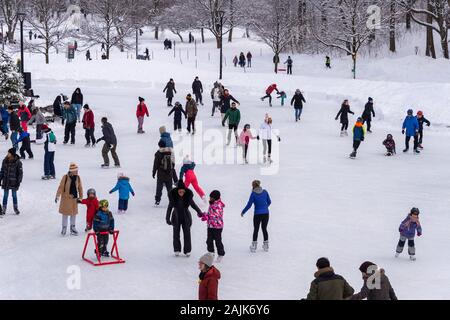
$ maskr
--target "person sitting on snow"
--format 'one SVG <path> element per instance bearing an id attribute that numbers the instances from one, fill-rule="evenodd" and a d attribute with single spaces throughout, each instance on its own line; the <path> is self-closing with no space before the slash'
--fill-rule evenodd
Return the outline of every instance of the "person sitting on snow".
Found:
<path id="1" fill-rule="evenodd" d="M 396 147 L 395 142 L 393 138 L 392 134 L 388 134 L 386 139 L 383 141 L 383 145 L 386 147 L 387 151 L 386 155 L 388 156 L 392 156 L 392 155 L 396 154 Z"/>

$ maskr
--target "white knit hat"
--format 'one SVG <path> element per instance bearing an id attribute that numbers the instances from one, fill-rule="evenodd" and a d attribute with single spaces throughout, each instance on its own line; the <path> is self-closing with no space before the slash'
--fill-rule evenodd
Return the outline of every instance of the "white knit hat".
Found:
<path id="1" fill-rule="evenodd" d="M 210 253 L 205 253 L 199 260 L 199 262 L 204 263 L 206 266 L 211 267 L 213 265 L 214 259 L 214 255 Z"/>

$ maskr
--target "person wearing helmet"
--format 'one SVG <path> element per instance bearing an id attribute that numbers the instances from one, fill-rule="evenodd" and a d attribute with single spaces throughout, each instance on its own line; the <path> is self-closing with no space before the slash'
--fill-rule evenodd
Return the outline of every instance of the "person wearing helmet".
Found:
<path id="1" fill-rule="evenodd" d="M 82 200 L 78 200 L 78 203 L 81 204 L 86 205 L 87 209 L 86 216 L 86 225 L 85 232 L 87 232 L 91 230 L 93 225 L 94 216 L 95 216 L 99 209 L 99 202 L 96 196 L 96 192 L 95 189 L 90 188 L 87 192 L 87 198 Z"/>
<path id="2" fill-rule="evenodd" d="M 386 156 L 391 156 L 395 154 L 396 154 L 396 147 L 395 142 L 393 138 L 392 134 L 388 134 L 386 139 L 383 141 L 383 145 L 386 147 L 387 151 Z"/>
<path id="3" fill-rule="evenodd" d="M 395 257 L 398 258 L 403 251 L 406 242 L 408 239 L 408 252 L 410 256 L 410 260 L 414 261 L 416 260 L 415 253 L 416 253 L 414 240 L 416 233 L 419 238 L 422 234 L 422 228 L 419 219 L 420 210 L 417 208 L 412 208 L 406 219 L 404 219 L 400 225 L 399 229 L 400 235 L 400 239 L 397 246 Z"/>
<path id="4" fill-rule="evenodd" d="M 425 118 L 423 113 L 422 111 L 418 111 L 417 114 L 416 118 L 417 118 L 419 125 L 418 140 L 418 147 L 419 149 L 423 149 L 422 142 L 423 144 L 423 128 L 425 123 L 428 127 L 431 125 L 431 122 Z"/>
<path id="5" fill-rule="evenodd" d="M 293 104 L 295 111 L 295 117 L 297 123 L 300 120 L 302 112 L 303 107 L 303 103 L 306 103 L 306 101 L 300 89 L 297 89 L 291 101 L 291 107 Z"/>
<path id="6" fill-rule="evenodd" d="M 109 210 L 109 202 L 106 200 L 101 200 L 99 203 L 99 210 L 95 216 L 93 222 L 93 228 L 95 233 L 96 233 L 98 245 L 98 254 L 105 257 L 109 257 L 109 253 L 107 250 L 107 246 L 109 239 L 109 234 L 113 234 L 114 230 L 114 219 L 112 214 Z"/>
<path id="7" fill-rule="evenodd" d="M 354 151 L 350 154 L 350 158 L 354 159 L 355 157 L 356 159 L 357 151 L 362 141 L 364 141 L 365 137 L 365 130 L 363 124 L 363 120 L 360 116 L 360 118 L 358 118 L 356 123 L 353 129 L 353 149 Z"/>
<path id="8" fill-rule="evenodd" d="M 406 138 L 405 142 L 406 148 L 402 151 L 405 153 L 409 151 L 409 144 L 412 137 L 414 138 L 414 153 L 419 154 L 420 152 L 418 149 L 418 141 L 419 123 L 417 118 L 413 116 L 413 110 L 409 109 L 407 113 L 407 116 L 404 121 L 402 129 L 402 134 L 406 134 Z"/>
<path id="9" fill-rule="evenodd" d="M 187 115 L 182 106 L 180 102 L 176 102 L 175 105 L 169 113 L 168 116 L 172 116 L 170 115 L 174 114 L 174 131 L 178 131 L 177 130 L 180 132 L 182 131 L 182 127 L 181 123 L 183 114 L 186 120 L 187 119 Z"/>
<path id="10" fill-rule="evenodd" d="M 364 110 L 363 115 L 362 113 L 363 124 L 367 123 L 367 132 L 372 133 L 371 128 L 372 115 L 374 118 L 375 116 L 375 115 L 373 103 L 373 99 L 370 97 L 369 97 Z"/>

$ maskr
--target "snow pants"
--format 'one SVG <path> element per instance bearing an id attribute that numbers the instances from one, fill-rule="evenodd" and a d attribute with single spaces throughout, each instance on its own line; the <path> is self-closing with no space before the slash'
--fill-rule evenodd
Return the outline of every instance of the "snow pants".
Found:
<path id="1" fill-rule="evenodd" d="M 166 180 L 168 181 L 157 179 L 157 185 L 155 199 L 156 202 L 160 202 L 162 197 L 162 192 L 165 185 L 167 192 L 168 196 L 169 194 L 172 189 L 172 180 Z"/>
<path id="2" fill-rule="evenodd" d="M 115 166 L 120 166 L 120 161 L 116 152 L 116 147 L 118 146 L 114 145 L 112 146 L 106 143 L 105 143 L 102 149 L 102 155 L 104 160 L 104 164 L 109 165 L 109 159 L 108 154 L 110 151 L 115 164 Z"/>
<path id="3" fill-rule="evenodd" d="M 405 245 L 406 241 L 408 241 L 408 251 L 409 255 L 414 256 L 415 254 L 415 246 L 414 237 L 410 238 L 409 238 L 402 236 L 401 236 L 397 246 L 396 252 L 398 253 L 402 253 Z"/>
<path id="4" fill-rule="evenodd" d="M 358 149 L 361 143 L 361 142 L 362 141 L 356 140 L 353 142 L 353 146 L 354 152 L 357 152 Z"/>
<path id="5" fill-rule="evenodd" d="M 177 120 L 179 119 L 175 120 L 174 121 L 174 131 L 181 130 L 182 130 L 181 119 Z"/>
<path id="6" fill-rule="evenodd" d="M 178 223 L 173 225 L 173 242 L 174 252 L 181 252 L 182 248 L 180 237 L 181 228 L 183 231 L 183 238 L 184 242 L 183 249 L 184 254 L 187 254 L 191 252 L 191 238 L 190 227 L 186 222 L 180 223 L 182 222 L 178 222 Z"/>
<path id="7" fill-rule="evenodd" d="M 70 136 L 71 143 L 73 144 L 75 143 L 76 129 L 75 131 L 76 126 L 76 122 L 71 123 L 67 123 L 66 121 L 65 128 L 64 143 L 68 143 Z"/>
<path id="8" fill-rule="evenodd" d="M 258 235 L 260 226 L 262 227 L 262 229 L 264 241 L 268 241 L 268 233 L 267 228 L 269 220 L 269 214 L 255 214 L 254 216 L 253 223 L 254 225 L 253 240 L 255 243 L 258 239 Z"/>
<path id="9" fill-rule="evenodd" d="M 207 249 L 209 253 L 213 253 L 215 252 L 214 247 L 214 241 L 218 252 L 219 257 L 220 256 L 224 256 L 225 254 L 224 246 L 222 242 L 222 229 L 218 229 L 208 228 L 207 231 L 207 242 L 206 240 L 207 245 Z"/>
<path id="10" fill-rule="evenodd" d="M 55 167 L 54 162 L 55 152 L 51 152 L 45 151 L 44 158 L 44 175 L 47 176 L 55 176 Z"/>
<path id="11" fill-rule="evenodd" d="M 197 118 L 193 117 L 188 117 L 187 122 L 187 131 L 190 133 L 195 133 L 195 119 Z"/>
<path id="12" fill-rule="evenodd" d="M 118 204 L 118 210 L 127 211 L 128 207 L 128 199 L 119 199 Z"/>
<path id="13" fill-rule="evenodd" d="M 349 122 L 347 121 L 345 122 L 341 122 L 342 124 L 341 131 L 346 131 L 348 130 Z"/>
<path id="14" fill-rule="evenodd" d="M 105 234 L 98 234 L 97 237 L 98 249 L 100 254 L 105 254 L 103 253 L 107 252 L 107 247 L 109 240 L 109 233 Z"/>
<path id="15" fill-rule="evenodd" d="M 27 141 L 22 141 L 22 144 L 20 150 L 20 154 L 22 159 L 25 159 L 25 152 L 27 153 L 30 159 L 34 157 L 34 156 L 31 150 L 31 144 L 28 138 Z"/>
<path id="16" fill-rule="evenodd" d="M 202 94 L 201 92 L 198 92 L 194 93 L 196 101 L 196 103 L 199 103 L 203 105 Z"/>
<path id="17" fill-rule="evenodd" d="M 416 135 L 413 137 L 414 141 L 414 150 L 417 150 L 419 142 L 418 135 Z M 412 137 L 411 136 L 407 136 L 405 142 L 406 149 L 409 149 L 410 141 Z"/>
<path id="18" fill-rule="evenodd" d="M 205 197 L 205 193 L 199 185 L 197 178 L 193 170 L 187 170 L 185 174 L 185 181 L 184 181 L 186 188 L 190 188 L 188 187 L 192 184 L 193 187 L 196 192 L 199 196 L 201 198 Z"/>
<path id="19" fill-rule="evenodd" d="M 96 143 L 96 139 L 94 135 L 94 132 L 95 128 L 86 128 L 85 130 L 85 134 L 86 144 L 92 144 L 93 147 Z"/>

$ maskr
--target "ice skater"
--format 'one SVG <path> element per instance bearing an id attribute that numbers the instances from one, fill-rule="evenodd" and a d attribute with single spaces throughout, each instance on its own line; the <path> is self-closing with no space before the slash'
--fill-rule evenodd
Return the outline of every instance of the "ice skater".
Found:
<path id="1" fill-rule="evenodd" d="M 410 256 L 410 261 L 416 261 L 416 256 L 415 243 L 414 241 L 416 233 L 419 238 L 422 234 L 422 228 L 419 220 L 419 216 L 420 212 L 418 208 L 412 208 L 409 215 L 404 219 L 400 225 L 399 229 L 400 235 L 400 239 L 397 246 L 395 257 L 399 257 L 399 256 L 403 251 L 406 241 L 408 241 L 408 252 Z"/>

